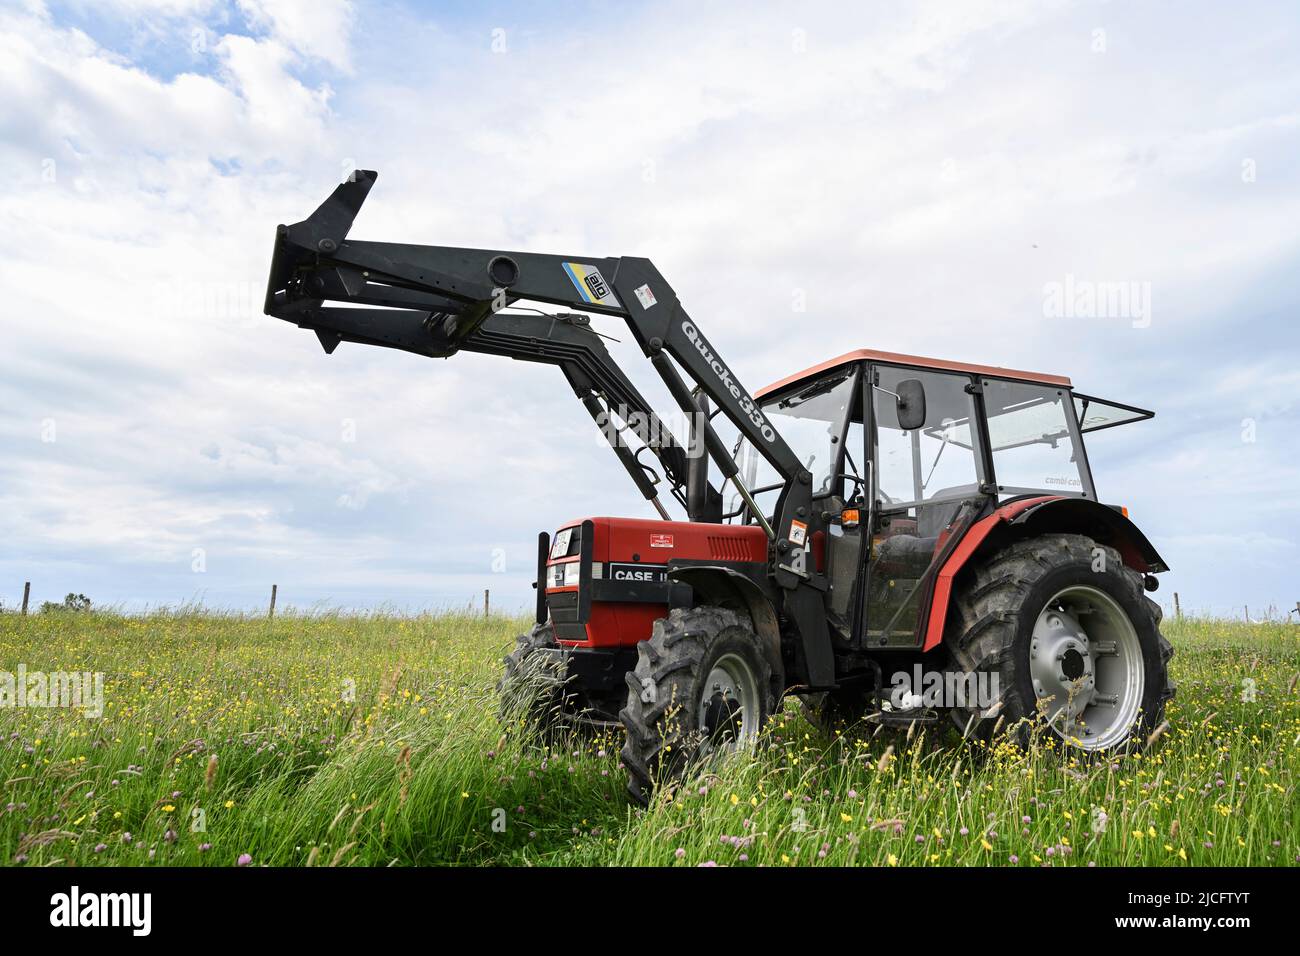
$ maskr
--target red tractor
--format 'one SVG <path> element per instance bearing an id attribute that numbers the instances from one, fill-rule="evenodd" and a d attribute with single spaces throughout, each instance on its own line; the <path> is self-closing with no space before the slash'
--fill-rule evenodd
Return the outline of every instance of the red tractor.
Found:
<path id="1" fill-rule="evenodd" d="M 358 170 L 304 222 L 278 228 L 265 312 L 314 331 L 328 354 L 343 340 L 445 358 L 462 349 L 558 366 L 659 519 L 586 517 L 539 536 L 536 627 L 519 638 L 500 685 L 505 711 L 542 726 L 622 727 L 630 793 L 644 802 L 657 780 L 677 775 L 707 752 L 750 745 L 787 695 L 799 696 L 811 721 L 827 727 L 858 719 L 897 725 L 951 719 L 966 736 L 1007 733 L 1020 742 L 1044 733 L 1085 751 L 1120 751 L 1152 731 L 1174 691 L 1166 669 L 1173 650 L 1160 633 L 1160 607 L 1146 596 L 1167 566 L 1123 508 L 1099 502 L 1083 441 L 1086 433 L 1153 416 L 1148 411 L 1079 394 L 1065 377 L 866 350 L 843 355 L 749 394 L 650 261 L 355 241 L 346 235 L 377 174 Z M 590 316 L 622 319 L 689 424 L 676 438 L 610 356 Z M 672 520 L 660 488 L 679 505 L 687 520 Z M 521 301 L 553 305 L 558 311 L 512 306 Z"/>

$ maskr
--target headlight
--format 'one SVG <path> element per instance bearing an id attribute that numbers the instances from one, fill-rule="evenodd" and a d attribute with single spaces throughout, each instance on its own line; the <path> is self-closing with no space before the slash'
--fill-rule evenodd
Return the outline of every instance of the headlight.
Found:
<path id="1" fill-rule="evenodd" d="M 576 560 L 552 565 L 548 568 L 548 586 L 553 588 L 566 587 L 573 587 L 579 585 L 580 569 L 580 561 Z"/>
<path id="2" fill-rule="evenodd" d="M 574 587 L 579 586 L 580 570 L 580 560 L 575 560 L 562 563 L 548 565 L 547 576 L 547 588 Z M 591 569 L 591 578 L 596 579 L 601 579 L 603 575 L 603 565 L 599 562 L 592 562 Z"/>

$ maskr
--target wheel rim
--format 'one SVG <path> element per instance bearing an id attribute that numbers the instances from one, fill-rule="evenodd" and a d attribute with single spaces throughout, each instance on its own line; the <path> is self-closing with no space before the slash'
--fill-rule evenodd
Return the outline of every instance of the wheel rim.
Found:
<path id="1" fill-rule="evenodd" d="M 756 676 L 747 661 L 737 654 L 729 653 L 720 657 L 713 665 L 704 683 L 699 707 L 698 722 L 709 749 L 734 749 L 752 742 L 758 735 L 760 717 L 759 690 Z"/>
<path id="2" fill-rule="evenodd" d="M 1030 650 L 1030 673 L 1038 703 L 1054 732 L 1068 743 L 1086 750 L 1100 750 L 1116 746 L 1127 738 L 1138 717 L 1144 688 L 1145 674 L 1139 638 L 1130 618 L 1111 596 L 1094 587 L 1076 586 L 1062 589 L 1047 602 L 1035 622 Z"/>

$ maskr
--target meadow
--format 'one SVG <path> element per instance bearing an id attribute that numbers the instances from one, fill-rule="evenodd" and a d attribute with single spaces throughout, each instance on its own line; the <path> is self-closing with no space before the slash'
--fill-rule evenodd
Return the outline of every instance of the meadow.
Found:
<path id="1" fill-rule="evenodd" d="M 1167 619 L 1164 631 L 1178 650 L 1171 667 L 1179 688 L 1163 729 L 1139 754 L 1089 761 L 1052 748 L 969 745 L 934 726 L 909 732 L 864 727 L 828 739 L 805 723 L 794 700 L 775 718 L 759 751 L 723 759 L 680 787 L 662 790 L 645 811 L 626 801 L 616 739 L 573 742 L 547 750 L 505 731 L 497 720 L 494 690 L 502 656 L 528 622 L 501 617 L 283 614 L 272 620 L 190 610 L 138 616 L 66 611 L 30 615 L 0 614 L 0 671 L 103 671 L 103 715 L 93 720 L 72 709 L 0 707 L 0 861 L 7 865 L 357 866 L 418 865 L 922 865 L 1067 866 L 1296 865 L 1300 860 L 1300 804 L 1295 793 L 1300 761 L 1300 626 Z"/>

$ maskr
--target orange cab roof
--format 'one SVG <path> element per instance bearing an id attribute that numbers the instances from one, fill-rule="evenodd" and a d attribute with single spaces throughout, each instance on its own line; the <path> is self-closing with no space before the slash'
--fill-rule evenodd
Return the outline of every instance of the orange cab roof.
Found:
<path id="1" fill-rule="evenodd" d="M 786 386 L 826 371 L 858 361 L 868 361 L 913 366 L 925 369 L 962 372 L 974 375 L 982 375 L 1064 387 L 1072 387 L 1071 379 L 1063 376 L 946 360 L 868 349 L 859 349 L 811 367 L 773 383 L 759 390 L 754 397 L 761 398 Z"/>

